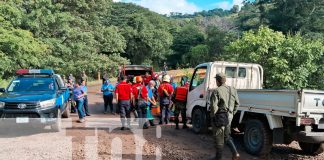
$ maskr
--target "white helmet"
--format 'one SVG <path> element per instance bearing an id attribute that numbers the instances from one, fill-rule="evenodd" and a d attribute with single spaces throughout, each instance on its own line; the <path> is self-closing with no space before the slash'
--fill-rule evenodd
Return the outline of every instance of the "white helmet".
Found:
<path id="1" fill-rule="evenodd" d="M 163 81 L 166 82 L 170 82 L 171 77 L 168 75 L 164 75 L 163 77 Z"/>

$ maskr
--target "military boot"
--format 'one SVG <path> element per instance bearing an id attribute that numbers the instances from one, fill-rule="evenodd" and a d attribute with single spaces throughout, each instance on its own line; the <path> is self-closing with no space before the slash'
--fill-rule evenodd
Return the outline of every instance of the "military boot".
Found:
<path id="1" fill-rule="evenodd" d="M 233 141 L 234 140 L 229 140 L 228 139 L 227 144 L 230 149 L 232 153 L 232 160 L 239 160 L 240 158 L 240 156 Z"/>
<path id="2" fill-rule="evenodd" d="M 216 154 L 215 160 L 222 160 L 223 148 L 224 147 L 219 147 L 218 149 L 217 147 Z"/>

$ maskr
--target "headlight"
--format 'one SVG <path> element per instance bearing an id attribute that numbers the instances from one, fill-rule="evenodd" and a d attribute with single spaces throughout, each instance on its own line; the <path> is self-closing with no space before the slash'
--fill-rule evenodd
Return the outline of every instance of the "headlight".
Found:
<path id="1" fill-rule="evenodd" d="M 45 108 L 50 107 L 55 105 L 55 99 L 51 99 L 51 100 L 42 101 L 39 103 L 42 108 Z"/>
<path id="2" fill-rule="evenodd" d="M 0 102 L 0 109 L 3 108 L 4 108 L 5 104 L 5 102 Z"/>

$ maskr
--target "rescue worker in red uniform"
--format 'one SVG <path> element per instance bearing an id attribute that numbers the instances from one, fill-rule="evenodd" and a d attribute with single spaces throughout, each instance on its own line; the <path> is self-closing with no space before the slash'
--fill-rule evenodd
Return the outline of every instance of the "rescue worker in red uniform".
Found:
<path id="1" fill-rule="evenodd" d="M 153 75 L 152 77 L 149 72 L 146 72 L 146 73 L 143 79 L 145 87 L 146 86 L 147 86 L 152 79 Z"/>
<path id="2" fill-rule="evenodd" d="M 174 102 L 175 112 L 174 110 L 175 119 L 176 129 L 179 129 L 179 115 L 181 114 L 182 121 L 183 125 L 183 129 L 184 129 L 188 128 L 187 124 L 186 109 L 187 93 L 189 86 L 187 80 L 188 82 L 188 78 L 184 77 L 182 77 L 181 80 L 181 87 L 177 87 L 175 91 Z"/>
<path id="3" fill-rule="evenodd" d="M 120 116 L 122 125 L 121 130 L 123 130 L 125 129 L 125 125 L 126 119 L 127 117 L 127 126 L 129 130 L 131 128 L 130 123 L 131 119 L 130 114 L 131 109 L 132 91 L 132 86 L 126 82 L 127 78 L 127 77 L 122 76 L 121 79 L 122 83 L 121 81 L 116 87 L 115 93 L 116 95 L 116 100 L 118 101 L 118 105 L 120 110 Z"/>
<path id="4" fill-rule="evenodd" d="M 160 116 L 160 120 L 159 124 L 162 125 L 165 123 L 166 124 L 170 123 L 169 122 L 170 106 L 171 108 L 172 103 L 171 99 L 174 91 L 172 86 L 170 83 L 170 76 L 168 75 L 164 75 L 162 79 L 162 85 L 161 83 L 158 89 L 159 96 L 160 102 L 160 112 L 161 110 Z"/>
<path id="5" fill-rule="evenodd" d="M 143 83 L 143 80 L 141 76 L 136 76 L 135 78 L 136 84 L 134 84 L 132 88 L 133 98 L 133 103 L 137 111 L 139 120 L 138 119 L 139 124 L 139 128 L 147 129 L 148 127 L 146 122 L 148 102 L 148 91 L 145 85 L 141 84 Z"/>

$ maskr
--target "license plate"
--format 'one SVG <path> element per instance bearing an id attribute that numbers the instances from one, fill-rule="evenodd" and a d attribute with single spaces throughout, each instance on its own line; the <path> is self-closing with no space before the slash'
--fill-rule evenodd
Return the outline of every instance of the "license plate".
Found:
<path id="1" fill-rule="evenodd" d="M 27 117 L 17 117 L 16 119 L 16 123 L 29 123 L 29 118 Z"/>

